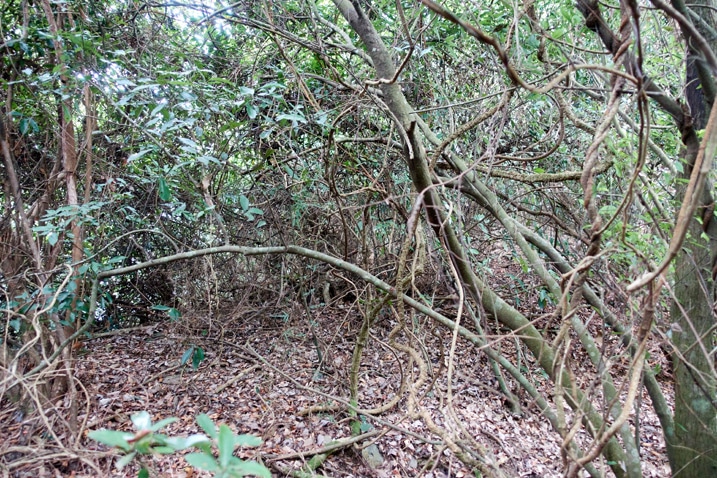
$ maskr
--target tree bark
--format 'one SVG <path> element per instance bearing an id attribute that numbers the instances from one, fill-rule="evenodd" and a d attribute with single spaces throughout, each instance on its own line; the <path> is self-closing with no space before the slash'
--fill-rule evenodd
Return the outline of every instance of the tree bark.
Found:
<path id="1" fill-rule="evenodd" d="M 717 225 L 714 219 L 713 186 L 707 178 L 700 204 L 690 223 L 686 241 L 675 259 L 674 293 L 671 315 L 674 348 L 673 361 L 675 380 L 674 441 L 668 444 L 670 462 L 675 477 L 696 477 L 717 476 L 717 377 L 713 358 L 709 352 L 714 349 L 713 329 L 715 322 L 715 288 L 713 271 L 717 241 Z M 704 129 L 711 105 L 706 102 L 712 97 L 713 79 L 698 52 L 694 51 L 687 34 L 686 96 L 695 129 Z M 672 3 L 687 18 L 693 19 L 697 16 L 702 20 L 693 22 L 714 52 L 717 41 L 713 33 L 717 23 L 713 9 L 716 3 L 711 0 L 695 0 L 688 10 L 680 0 Z M 677 203 L 682 203 L 697 154 L 699 139 L 693 135 L 687 135 L 684 152 L 684 165 L 676 195 Z"/>

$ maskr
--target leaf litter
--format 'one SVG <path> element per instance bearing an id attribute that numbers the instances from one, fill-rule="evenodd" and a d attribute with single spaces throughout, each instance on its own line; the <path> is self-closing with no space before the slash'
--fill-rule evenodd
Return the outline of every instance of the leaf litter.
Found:
<path id="1" fill-rule="evenodd" d="M 341 307 L 314 309 L 311 319 L 318 337 L 314 341 L 305 317 L 297 317 L 278 324 L 266 319 L 262 325 L 235 317 L 224 325 L 197 316 L 155 326 L 149 334 L 118 335 L 88 340 L 76 365 L 77 375 L 92 396 L 88 414 L 79 417 L 91 428 L 129 429 L 131 415 L 146 409 L 154 421 L 174 415 L 180 419 L 165 431 L 170 435 L 185 435 L 200 432 L 193 417 L 205 412 L 217 423 L 226 423 L 234 432 L 258 435 L 264 441 L 260 447 L 237 452 L 242 459 L 257 459 L 286 472 L 301 468 L 318 449 L 351 437 L 351 419 L 345 407 L 331 398 L 348 399 L 348 372 L 357 327 L 336 330 L 346 312 Z M 508 476 L 533 477 L 561 477 L 563 466 L 558 437 L 534 405 L 522 398 L 522 416 L 511 415 L 486 358 L 471 345 L 459 339 L 453 383 L 452 409 L 468 432 L 492 453 Z M 327 459 L 317 473 L 334 477 L 460 477 L 473 475 L 420 420 L 407 418 L 405 399 L 377 419 L 361 417 L 361 430 L 379 432 L 368 441 L 343 447 Z M 418 370 L 402 370 L 406 365 L 382 343 L 393 325 L 391 319 L 378 323 L 361 362 L 359 407 L 378 407 L 394 396 L 401 384 L 401 373 L 416 374 Z M 445 369 L 438 368 L 439 350 L 447 350 L 451 340 L 449 330 L 440 336 L 428 333 L 423 337 L 424 351 L 431 359 L 434 373 L 444 370 L 420 402 L 438 425 L 447 426 Z M 641 412 L 641 449 L 646 477 L 666 476 L 669 472 L 659 423 L 647 405 Z M 175 455 L 153 457 L 150 463 L 159 476 L 192 478 L 205 475 L 191 468 Z M 189 346 L 201 347 L 206 356 L 195 371 L 190 364 L 177 366 Z M 103 466 L 109 476 L 136 476 L 137 469 L 131 466 L 118 472 L 107 459 Z M 374 441 L 381 463 L 369 464 L 362 449 Z M 540 379 L 538 370 L 524 357 L 540 389 L 550 397 L 550 383 Z M 322 349 L 324 365 L 319 368 L 317 342 Z M 503 352 L 510 356 L 516 353 L 505 346 Z M 580 436 L 581 443 L 588 444 L 588 437 Z"/>
<path id="2" fill-rule="evenodd" d="M 347 412 L 350 364 L 361 317 L 347 304 L 288 313 L 244 313 L 236 309 L 209 319 L 200 312 L 138 330 L 120 331 L 83 341 L 75 365 L 76 376 L 90 399 L 79 412 L 85 436 L 76 451 L 85 464 L 54 463 L 51 459 L 26 460 L 13 477 L 98 476 L 87 463 L 102 471 L 102 476 L 136 476 L 138 469 L 134 463 L 120 471 L 113 466 L 117 456 L 85 437 L 88 431 L 103 428 L 130 431 L 130 415 L 146 410 L 154 421 L 173 416 L 179 419 L 162 432 L 172 436 L 200 433 L 194 416 L 205 412 L 216 424 L 225 423 L 236 433 L 258 435 L 264 442 L 257 448 L 238 450 L 239 458 L 264 461 L 279 477 L 304 467 L 319 451 L 330 455 L 316 472 L 321 477 L 415 477 L 438 478 L 474 476 L 417 417 L 408 417 L 405 393 L 394 407 L 378 415 L 353 417 Z M 481 445 L 497 460 L 507 477 L 560 477 L 564 469 L 559 437 L 531 400 L 514 384 L 509 384 L 521 403 L 521 415 L 513 414 L 485 355 L 465 340 L 458 339 L 449 398 L 446 371 L 452 332 L 411 316 L 411 337 L 428 365 L 432 386 L 417 391 L 422 408 L 439 427 L 461 427 L 472 442 Z M 419 370 L 387 345 L 388 335 L 397 322 L 394 317 L 384 316 L 374 324 L 359 374 L 359 408 L 380 407 L 398 394 L 402 378 L 414 384 Z M 639 416 L 640 448 L 644 477 L 669 476 L 663 435 L 645 390 Z M 498 323 L 486 325 L 496 348 L 524 371 L 542 394 L 550 399 L 555 392 L 532 358 L 512 337 L 506 338 Z M 23 437 L 31 433 L 4 397 L 0 413 L 0 451 L 28 444 Z M 192 468 L 177 455 L 152 456 L 149 463 L 156 476 L 186 478 L 209 476 Z M 577 347 L 570 354 L 570 365 L 579 384 L 592 392 L 591 399 L 599 405 L 601 390 L 589 381 L 596 371 Z M 667 385 L 671 381 L 666 355 L 655 346 L 650 350 L 652 365 L 662 368 L 658 378 Z M 618 337 L 597 334 L 606 353 L 619 348 Z M 192 348 L 201 349 L 203 356 L 195 370 L 185 353 Z M 519 307 L 538 302 L 526 296 L 532 290 L 527 278 Z M 352 439 L 351 423 L 358 418 L 362 440 Z M 612 375 L 621 374 L 629 364 L 624 360 L 615 365 Z M 590 438 L 581 432 L 575 437 L 583 447 L 590 445 Z M 37 440 L 28 447 L 40 453 L 47 442 Z M 535 310 L 533 316 L 551 317 L 548 310 Z M 594 464 L 604 470 L 608 467 L 600 457 Z M 665 386 L 667 400 L 672 403 L 671 387 Z M 68 403 L 58 403 L 55 408 L 60 414 Z M 505 274 L 513 265 L 506 263 L 500 265 Z M 564 409 L 568 420 L 574 418 L 570 409 Z M 547 330 L 549 322 L 535 324 Z"/>

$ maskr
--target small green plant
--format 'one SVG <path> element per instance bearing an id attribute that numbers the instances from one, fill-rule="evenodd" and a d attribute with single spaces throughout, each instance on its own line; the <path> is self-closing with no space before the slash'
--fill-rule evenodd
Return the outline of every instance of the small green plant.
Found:
<path id="1" fill-rule="evenodd" d="M 227 425 L 221 424 L 218 429 L 207 415 L 201 414 L 196 417 L 196 421 L 206 434 L 196 434 L 185 437 L 171 437 L 157 432 L 178 419 L 174 417 L 167 418 L 153 424 L 149 413 L 143 411 L 132 416 L 131 420 L 135 429 L 135 433 L 103 429 L 90 432 L 89 438 L 120 450 L 124 455 L 115 465 L 121 470 L 137 457 L 141 467 L 137 478 L 149 478 L 149 470 L 142 460 L 145 455 L 160 454 L 169 454 L 192 447 L 200 451 L 185 456 L 186 461 L 193 467 L 207 471 L 217 478 L 235 478 L 249 475 L 270 478 L 272 473 L 264 466 L 256 462 L 242 460 L 232 455 L 237 446 L 251 447 L 258 446 L 261 442 L 260 438 L 250 435 L 235 435 Z M 214 454 L 214 449 L 218 449 L 218 458 Z"/>
<path id="2" fill-rule="evenodd" d="M 212 451 L 212 447 L 200 444 L 196 447 L 202 452 L 188 454 L 184 457 L 190 465 L 213 473 L 216 478 L 229 478 L 242 477 L 248 475 L 271 478 L 271 473 L 265 466 L 256 462 L 242 460 L 232 455 L 237 446 L 248 447 L 255 447 L 261 444 L 261 439 L 255 436 L 245 434 L 235 435 L 227 425 L 221 424 L 218 429 L 210 418 L 205 414 L 199 414 L 195 420 L 210 438 L 212 443 L 218 450 L 218 458 L 215 457 Z"/>
<path id="3" fill-rule="evenodd" d="M 538 308 L 543 312 L 547 305 L 554 305 L 554 301 L 548 290 L 544 287 L 540 288 L 539 292 L 538 303 Z"/>
<path id="4" fill-rule="evenodd" d="M 199 443 L 208 443 L 208 438 L 203 435 L 194 435 L 187 437 L 170 437 L 156 432 L 177 420 L 173 417 L 164 419 L 153 424 L 149 413 L 142 411 L 132 416 L 131 420 L 135 429 L 135 433 L 103 429 L 90 432 L 88 436 L 92 439 L 109 446 L 115 447 L 125 454 L 119 459 L 116 465 L 118 469 L 122 469 L 139 455 L 162 454 L 169 454 L 195 445 Z M 137 477 L 142 478 L 149 476 L 149 471 L 140 458 L 141 469 Z"/>
<path id="5" fill-rule="evenodd" d="M 192 366 L 195 371 L 205 358 L 205 353 L 202 348 L 192 344 L 184 353 L 181 359 L 181 364 L 182 366 L 186 365 L 190 358 L 192 359 Z"/>

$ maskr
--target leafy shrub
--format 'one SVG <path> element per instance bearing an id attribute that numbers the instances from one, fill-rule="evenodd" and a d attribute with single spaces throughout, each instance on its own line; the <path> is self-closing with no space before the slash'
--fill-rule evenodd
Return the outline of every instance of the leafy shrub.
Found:
<path id="1" fill-rule="evenodd" d="M 137 478 L 149 478 L 149 470 L 144 463 L 143 456 L 154 454 L 169 454 L 193 447 L 200 451 L 187 454 L 184 459 L 193 467 L 208 471 L 218 478 L 235 478 L 249 475 L 270 478 L 272 474 L 265 466 L 256 462 L 242 460 L 233 456 L 236 446 L 253 447 L 261 445 L 261 439 L 251 435 L 235 435 L 227 425 L 222 424 L 217 428 L 212 420 L 205 413 L 195 417 L 198 424 L 206 434 L 196 434 L 185 437 L 171 437 L 157 432 L 178 419 L 174 417 L 167 418 L 153 424 L 149 413 L 142 411 L 132 416 L 131 420 L 136 431 L 132 433 L 106 429 L 96 430 L 89 433 L 89 438 L 120 450 L 125 455 L 116 463 L 117 469 L 122 469 L 133 460 L 137 458 L 141 465 Z M 218 457 L 214 456 L 214 449 L 218 450 Z"/>

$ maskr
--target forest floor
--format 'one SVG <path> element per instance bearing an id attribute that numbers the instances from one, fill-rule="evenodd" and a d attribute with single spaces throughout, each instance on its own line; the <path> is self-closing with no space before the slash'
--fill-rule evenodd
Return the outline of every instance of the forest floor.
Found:
<path id="1" fill-rule="evenodd" d="M 264 439 L 260 448 L 244 450 L 244 458 L 261 457 L 273 470 L 297 468 L 332 441 L 351 438 L 349 415 L 344 411 L 308 411 L 315 406 L 335 404 L 329 397 L 348 397 L 348 374 L 357 322 L 348 308 L 317 309 L 312 318 L 316 341 L 305 318 L 240 317 L 211 321 L 204 318 L 185 317 L 180 323 L 167 323 L 124 334 L 86 340 L 77 361 L 77 375 L 89 397 L 89 407 L 80 417 L 89 429 L 105 428 L 131 430 L 129 416 L 146 409 L 155 421 L 172 415 L 180 419 L 165 430 L 171 435 L 186 435 L 199 431 L 193 417 L 205 412 L 217 423 L 227 423 L 235 432 L 254 434 Z M 511 413 L 497 390 L 496 380 L 487 362 L 470 363 L 476 355 L 469 343 L 458 340 L 453 406 L 474 438 L 488 448 L 509 476 L 534 477 L 561 476 L 562 463 L 558 438 L 533 404 L 523 399 L 522 416 Z M 329 457 L 319 472 L 332 477 L 450 477 L 471 476 L 470 472 L 431 435 L 421 421 L 407 419 L 404 400 L 380 417 L 381 422 L 369 421 L 370 428 L 383 432 L 374 437 L 384 462 L 372 469 L 355 446 L 346 446 Z M 396 393 L 403 373 L 397 365 L 396 356 L 376 339 L 365 350 L 360 384 L 362 407 L 378 406 Z M 641 414 L 641 450 L 646 477 L 669 476 L 659 423 L 647 405 Z M 442 371 L 430 393 L 421 402 L 438 424 L 445 423 L 446 375 Z M 202 476 L 176 456 L 166 456 L 149 461 L 159 477 L 183 477 Z M 105 455 L 98 454 L 92 458 L 104 476 L 136 476 L 137 469 L 130 466 L 119 473 Z M 205 359 L 195 371 L 190 364 L 179 368 L 181 356 L 192 345 L 203 348 Z M 30 462 L 21 476 L 83 476 L 85 472 L 70 473 L 34 467 Z M 430 355 L 437 360 L 438 336 L 428 333 L 422 339 Z M 392 320 L 386 319 L 384 324 L 378 324 L 376 334 L 388 334 Z M 319 370 L 316 343 L 324 350 L 325 365 Z M 450 334 L 446 334 L 442 350 L 450 347 Z M 98 448 L 87 440 L 84 446 Z"/>
<path id="2" fill-rule="evenodd" d="M 24 464 L 2 474 L 15 477 L 98 476 L 137 476 L 138 468 L 133 464 L 119 471 L 115 467 L 115 455 L 86 437 L 87 431 L 102 428 L 131 431 L 130 416 L 143 410 L 150 413 L 154 421 L 173 416 L 179 419 L 163 431 L 172 436 L 199 433 L 195 415 L 206 412 L 215 422 L 228 424 L 236 433 L 255 434 L 263 439 L 261 447 L 239 451 L 241 458 L 262 460 L 276 476 L 287 476 L 333 442 L 351 438 L 351 417 L 335 398 L 348 399 L 349 371 L 354 344 L 361 321 L 354 307 L 343 304 L 309 310 L 299 307 L 286 313 L 279 310 L 232 310 L 212 315 L 187 313 L 179 320 L 87 339 L 77 351 L 76 374 L 86 400 L 79 416 L 84 428 L 83 438 L 73 446 L 58 450 L 50 436 L 37 436 L 18 444 L 18 439 L 41 425 L 14 418 L 18 411 L 4 398 L 0 410 L 0 457 L 9 458 L 5 450 L 29 450 L 28 454 L 14 453 Z M 500 464 L 508 477 L 559 477 L 564 469 L 558 436 L 527 395 L 521 395 L 521 414 L 510 412 L 486 357 L 465 340 L 457 340 L 450 406 L 446 372 L 452 335 L 417 317 L 411 326 L 436 381 L 419 403 L 439 427 L 458 421 Z M 406 399 L 374 418 L 364 419 L 361 430 L 372 435 L 359 443 L 344 446 L 332 452 L 317 473 L 332 477 L 466 477 L 474 475 L 430 433 L 422 420 L 408 418 Z M 378 407 L 395 395 L 404 376 L 413 384 L 417 370 L 404 370 L 386 341 L 396 319 L 388 314 L 376 323 L 361 363 L 359 407 Z M 640 449 L 645 477 L 669 477 L 664 440 L 646 392 L 642 392 L 640 414 Z M 209 475 L 193 469 L 177 454 L 150 458 L 154 476 L 190 478 Z M 546 397 L 554 393 L 529 354 L 520 354 L 521 366 Z M 190 363 L 180 367 L 183 354 L 191 347 L 201 348 L 206 356 L 195 370 Z M 514 338 L 495 344 L 511 359 L 517 361 Z M 572 357 L 573 372 L 579 377 L 587 359 L 578 355 Z M 359 448 L 374 443 L 380 453 L 380 464 Z M 582 446 L 591 443 L 585 435 L 577 435 Z M 595 464 L 604 471 L 608 468 L 600 458 Z M 319 368 L 319 350 L 324 361 Z M 67 444 L 67 437 L 56 437 Z"/>

